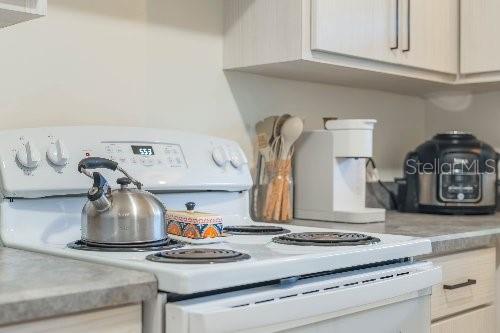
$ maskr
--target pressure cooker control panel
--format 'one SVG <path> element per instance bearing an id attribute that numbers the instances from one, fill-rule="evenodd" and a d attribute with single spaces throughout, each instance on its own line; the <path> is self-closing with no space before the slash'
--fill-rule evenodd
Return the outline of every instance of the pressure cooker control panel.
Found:
<path id="1" fill-rule="evenodd" d="M 481 200 L 481 175 L 474 173 L 448 173 L 446 174 L 441 174 L 440 178 L 439 196 L 442 202 L 477 202 Z"/>
<path id="2" fill-rule="evenodd" d="M 451 202 L 472 203 L 479 202 L 482 197 L 482 173 L 480 160 L 477 155 L 465 152 L 452 151 L 454 152 L 446 154 L 439 159 L 439 179 L 438 188 L 439 200 L 443 202 Z"/>
<path id="3" fill-rule="evenodd" d="M 186 132 L 144 128 L 85 126 L 81 127 L 64 127 L 40 128 L 0 131 L 0 182 L 2 195 L 6 197 L 39 197 L 59 195 L 85 194 L 91 184 L 89 178 L 79 173 L 77 167 L 79 160 L 88 157 L 104 157 L 115 161 L 135 178 L 143 183 L 145 189 L 155 192 L 172 191 L 241 191 L 250 189 L 252 182 L 247 159 L 237 143 L 229 140 Z M 99 169 L 112 186 L 116 186 L 116 179 L 122 176 L 117 172 Z"/>

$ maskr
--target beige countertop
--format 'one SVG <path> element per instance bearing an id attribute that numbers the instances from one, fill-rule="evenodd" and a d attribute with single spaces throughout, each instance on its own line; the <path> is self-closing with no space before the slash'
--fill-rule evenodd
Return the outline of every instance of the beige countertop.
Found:
<path id="1" fill-rule="evenodd" d="M 0 247 L 0 326 L 25 321 L 63 315 L 107 307 L 136 303 L 153 298 L 157 293 L 157 282 L 155 277 L 151 274 L 80 261 Z"/>
<path id="2" fill-rule="evenodd" d="M 369 233 L 382 233 L 423 237 L 431 239 L 433 248 L 433 254 L 439 254 L 459 251 L 488 246 L 494 246 L 496 241 L 496 235 L 500 233 L 500 213 L 493 215 L 467 215 L 463 216 L 404 213 L 391 211 L 387 212 L 386 221 L 379 223 L 357 224 L 330 222 L 307 220 L 294 220 L 291 224 L 318 227 Z"/>

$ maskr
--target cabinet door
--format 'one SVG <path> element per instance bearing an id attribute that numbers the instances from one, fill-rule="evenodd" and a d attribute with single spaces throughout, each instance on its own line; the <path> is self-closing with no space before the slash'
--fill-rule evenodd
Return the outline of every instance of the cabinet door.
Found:
<path id="1" fill-rule="evenodd" d="M 500 32 L 500 0 L 461 0 L 461 29 L 461 59 L 460 72 L 463 74 L 469 74 L 496 71 L 500 71 L 500 43 L 498 39 Z"/>
<path id="2" fill-rule="evenodd" d="M 478 250 L 462 252 L 444 256 L 433 258 L 431 262 L 442 267 L 443 279 L 441 283 L 433 287 L 432 300 L 432 319 L 437 319 L 494 302 L 495 298 L 495 276 L 496 248 L 487 248 Z"/>
<path id="3" fill-rule="evenodd" d="M 396 49 L 397 45 L 397 12 L 398 0 L 376 0 L 364 1 L 342 0 L 312 0 L 311 15 L 311 49 L 314 50 L 393 63 L 398 62 Z"/>
<path id="4" fill-rule="evenodd" d="M 332 53 L 404 65 L 439 72 L 456 74 L 458 70 L 458 53 L 459 11 L 458 0 L 377 0 L 363 1 L 341 0 L 312 0 L 311 45 L 312 50 Z"/>
<path id="5" fill-rule="evenodd" d="M 458 0 L 400 0 L 401 46 L 400 63 L 409 66 L 441 72 L 454 74 L 458 72 L 459 7 Z"/>
<path id="6" fill-rule="evenodd" d="M 431 333 L 495 333 L 495 306 L 487 306 L 479 309 L 461 314 L 432 324 L 431 327 Z"/>

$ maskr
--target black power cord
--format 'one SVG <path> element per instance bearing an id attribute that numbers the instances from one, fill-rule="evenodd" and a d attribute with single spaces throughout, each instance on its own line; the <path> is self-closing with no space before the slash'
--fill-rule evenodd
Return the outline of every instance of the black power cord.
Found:
<path id="1" fill-rule="evenodd" d="M 398 209 L 397 198 L 395 193 L 391 190 L 379 179 L 378 178 L 377 182 L 388 194 L 391 201 L 391 206 L 395 208 L 396 209 Z M 374 170 L 375 168 L 376 170 L 376 165 L 375 161 L 371 158 L 367 158 L 366 166 L 367 168 L 370 164 Z M 379 198 L 376 197 L 377 201 L 380 203 Z"/>

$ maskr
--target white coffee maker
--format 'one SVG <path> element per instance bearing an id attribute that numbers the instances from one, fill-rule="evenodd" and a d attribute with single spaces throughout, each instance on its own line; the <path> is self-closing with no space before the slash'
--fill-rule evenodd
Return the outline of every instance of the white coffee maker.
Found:
<path id="1" fill-rule="evenodd" d="M 372 157 L 373 130 L 376 120 L 372 119 L 346 119 L 342 120 L 330 120 L 326 122 L 324 130 L 305 131 L 297 144 L 294 165 L 295 191 L 294 218 L 354 223 L 380 222 L 385 220 L 385 209 L 365 207 L 366 183 L 366 159 Z"/>

